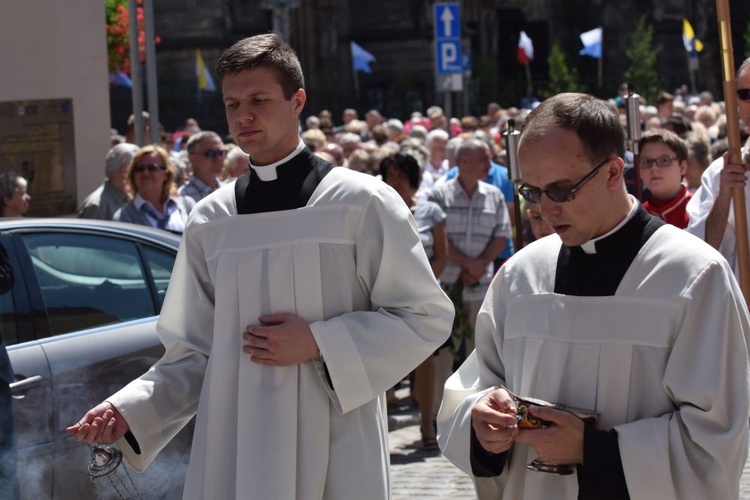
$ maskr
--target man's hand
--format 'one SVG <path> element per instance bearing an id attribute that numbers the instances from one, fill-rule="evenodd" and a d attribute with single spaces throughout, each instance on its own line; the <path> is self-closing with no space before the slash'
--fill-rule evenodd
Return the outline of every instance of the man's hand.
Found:
<path id="1" fill-rule="evenodd" d="M 516 439 L 519 443 L 525 443 L 534 448 L 540 459 L 548 464 L 576 464 L 583 463 L 584 422 L 569 412 L 536 406 L 530 406 L 529 409 L 531 414 L 550 423 L 548 427 L 537 429 L 521 431 Z"/>
<path id="2" fill-rule="evenodd" d="M 259 364 L 275 366 L 288 366 L 302 363 L 319 357 L 320 353 L 308 323 L 293 314 L 284 313 L 282 314 L 264 315 L 259 318 L 261 325 L 248 325 L 242 336 L 247 343 L 243 347 L 243 351 L 251 355 L 251 361 Z"/>
<path id="3" fill-rule="evenodd" d="M 704 239 L 710 245 L 716 249 L 720 249 L 727 226 L 729 213 L 732 200 L 732 188 L 744 188 L 746 181 L 745 175 L 746 171 L 745 165 L 730 163 L 734 153 L 741 154 L 735 147 L 726 152 L 723 156 L 724 165 L 719 176 L 719 189 L 712 206 L 706 218 Z"/>
<path id="4" fill-rule="evenodd" d="M 485 450 L 494 453 L 501 453 L 506 451 L 513 445 L 515 438 L 519 433 L 516 417 L 517 409 L 512 399 L 505 389 L 498 389 L 483 396 L 472 408 L 472 426 L 480 443 Z"/>
<path id="5" fill-rule="evenodd" d="M 467 260 L 464 267 L 467 272 L 474 278 L 478 281 L 487 272 L 487 266 L 490 263 L 482 259 L 471 259 Z"/>
<path id="6" fill-rule="evenodd" d="M 66 432 L 73 435 L 74 438 L 79 441 L 83 440 L 90 444 L 94 443 L 107 444 L 112 444 L 125 435 L 129 429 L 129 425 L 124 418 L 114 406 L 108 402 L 103 402 L 94 408 L 88 411 L 79 422 L 66 428 Z"/>
<path id="7" fill-rule="evenodd" d="M 478 284 L 479 280 L 471 275 L 466 270 L 462 270 L 460 275 L 459 278 L 464 286 L 473 286 Z"/>
<path id="8" fill-rule="evenodd" d="M 719 185 L 721 194 L 730 195 L 732 188 L 743 188 L 746 184 L 746 178 L 745 174 L 747 170 L 745 165 L 733 163 L 730 163 L 733 154 L 742 154 L 736 148 L 732 148 L 723 154 L 724 166 L 720 172 Z"/>

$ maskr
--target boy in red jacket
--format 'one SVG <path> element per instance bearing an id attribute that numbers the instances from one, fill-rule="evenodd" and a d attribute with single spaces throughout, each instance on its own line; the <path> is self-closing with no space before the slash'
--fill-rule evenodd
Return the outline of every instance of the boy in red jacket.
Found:
<path id="1" fill-rule="evenodd" d="M 658 130 L 644 134 L 639 143 L 640 158 L 638 166 L 643 184 L 651 193 L 651 198 L 647 201 L 643 202 L 643 206 L 648 212 L 661 218 L 668 223 L 683 229 L 687 227 L 689 220 L 686 210 L 687 204 L 692 195 L 682 182 L 688 166 L 688 151 L 686 142 L 672 132 L 665 130 Z"/>

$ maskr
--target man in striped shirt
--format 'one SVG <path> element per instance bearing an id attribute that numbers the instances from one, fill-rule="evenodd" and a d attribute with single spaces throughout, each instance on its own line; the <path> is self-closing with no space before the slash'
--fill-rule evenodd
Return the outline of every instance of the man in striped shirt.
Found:
<path id="1" fill-rule="evenodd" d="M 435 186 L 428 199 L 437 203 L 447 213 L 446 226 L 449 242 L 448 262 L 440 278 L 441 284 L 448 290 L 451 297 L 461 303 L 456 303 L 457 317 L 463 310 L 463 324 L 467 327 L 453 333 L 456 351 L 464 341 L 466 357 L 474 348 L 473 329 L 478 312 L 493 275 L 493 262 L 504 248 L 511 235 L 510 218 L 503 194 L 498 188 L 483 181 L 489 174 L 491 153 L 488 145 L 482 140 L 471 138 L 462 142 L 457 150 L 455 159 L 459 169 L 458 176 Z M 438 356 L 437 396 L 442 396 L 442 387 L 452 368 L 452 358 L 444 348 Z M 462 287 L 460 296 L 456 287 Z"/>

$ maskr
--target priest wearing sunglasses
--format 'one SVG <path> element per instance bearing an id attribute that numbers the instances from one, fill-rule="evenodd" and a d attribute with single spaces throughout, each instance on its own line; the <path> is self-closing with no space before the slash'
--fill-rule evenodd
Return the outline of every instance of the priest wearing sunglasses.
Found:
<path id="1" fill-rule="evenodd" d="M 532 243 L 506 262 L 494 278 L 476 322 L 476 350 L 446 384 L 438 422 L 438 440 L 446 457 L 473 477 L 479 499 L 511 499 L 738 498 L 740 477 L 748 454 L 748 410 L 750 406 L 747 344 L 750 322 L 741 292 L 725 259 L 706 243 L 650 214 L 626 190 L 623 179 L 625 134 L 618 118 L 604 102 L 588 95 L 567 93 L 550 98 L 529 114 L 520 136 L 518 155 L 523 184 L 518 191 L 529 202 L 536 203 L 555 234 Z M 532 404 L 527 410 L 510 393 L 588 411 L 596 418 L 582 420 L 574 413 L 559 408 Z M 539 428 L 529 429 L 517 416 L 529 413 Z"/>
<path id="2" fill-rule="evenodd" d="M 736 151 L 727 151 L 724 155 L 713 162 L 704 172 L 701 178 L 701 186 L 696 192 L 686 208 L 690 220 L 687 230 L 704 240 L 722 253 L 732 266 L 736 275 L 738 275 L 738 265 L 736 247 L 735 218 L 732 206 L 732 188 L 745 188 L 746 211 L 750 211 L 750 194 L 747 182 L 747 167 L 750 160 L 750 138 L 741 150 L 742 164 L 729 163 L 731 158 Z M 750 134 L 750 57 L 740 65 L 736 81 L 738 104 L 738 113 L 745 131 Z"/>

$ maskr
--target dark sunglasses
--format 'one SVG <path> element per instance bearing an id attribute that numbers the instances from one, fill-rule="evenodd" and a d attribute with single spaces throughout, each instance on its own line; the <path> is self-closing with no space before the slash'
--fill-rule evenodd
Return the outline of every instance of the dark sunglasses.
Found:
<path id="1" fill-rule="evenodd" d="M 614 158 L 607 158 L 599 164 L 580 181 L 573 186 L 567 187 L 552 187 L 546 190 L 542 190 L 536 187 L 529 186 L 525 184 L 521 185 L 518 189 L 519 194 L 530 203 L 540 203 L 544 193 L 551 201 L 559 203 L 569 202 L 575 199 L 575 193 L 583 187 L 590 179 L 594 177 L 601 167 Z"/>
<path id="2" fill-rule="evenodd" d="M 167 169 L 166 165 L 154 164 L 149 164 L 145 165 L 135 165 L 132 170 L 136 173 L 141 173 L 147 170 L 152 173 L 159 171 L 166 171 Z"/>
<path id="3" fill-rule="evenodd" d="M 737 89 L 736 93 L 739 100 L 744 101 L 750 101 L 750 89 Z"/>
<path id="4" fill-rule="evenodd" d="M 207 150 L 201 153 L 196 152 L 193 154 L 197 154 L 202 155 L 210 159 L 221 158 L 223 158 L 227 153 L 225 150 L 221 149 L 210 149 L 212 150 Z"/>

